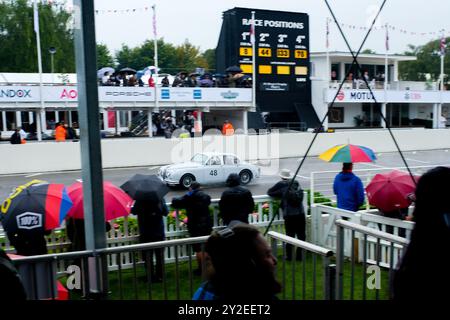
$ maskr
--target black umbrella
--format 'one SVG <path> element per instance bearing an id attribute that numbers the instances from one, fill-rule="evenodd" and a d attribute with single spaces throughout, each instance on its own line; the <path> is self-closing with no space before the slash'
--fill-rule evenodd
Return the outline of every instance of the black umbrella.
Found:
<path id="1" fill-rule="evenodd" d="M 225 71 L 231 73 L 241 73 L 242 71 L 242 69 L 240 67 L 236 66 L 230 66 L 232 67 L 228 67 Z"/>
<path id="2" fill-rule="evenodd" d="M 128 67 L 122 69 L 118 72 L 121 73 L 127 73 L 132 74 L 130 73 L 136 74 L 137 72 L 136 70 Z"/>
<path id="3" fill-rule="evenodd" d="M 168 186 L 156 175 L 149 175 L 137 174 L 120 186 L 129 196 L 135 200 L 148 200 L 156 195 L 160 201 L 170 190 Z"/>

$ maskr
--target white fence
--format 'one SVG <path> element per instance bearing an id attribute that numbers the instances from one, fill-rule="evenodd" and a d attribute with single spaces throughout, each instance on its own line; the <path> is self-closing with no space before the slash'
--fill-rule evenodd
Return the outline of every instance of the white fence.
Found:
<path id="1" fill-rule="evenodd" d="M 311 209 L 311 226 L 312 234 L 311 239 L 313 243 L 330 249 L 334 251 L 337 249 L 337 235 L 335 222 L 341 218 L 350 222 L 376 230 L 386 232 L 390 227 L 393 235 L 400 236 L 403 232 L 406 239 L 410 239 L 410 234 L 414 226 L 414 222 L 404 221 L 397 219 L 387 218 L 376 214 L 377 210 L 353 212 L 323 205 L 313 205 Z M 345 230 L 345 235 L 344 252 L 345 256 L 350 257 L 353 250 L 357 250 L 358 262 L 364 261 L 363 252 L 363 240 L 359 235 L 355 235 L 358 240 L 357 244 L 352 242 L 353 237 L 350 236 L 350 230 Z M 381 240 L 381 256 L 379 265 L 385 267 L 389 267 L 391 254 L 391 244 Z M 376 253 L 377 239 L 373 238 L 369 236 L 367 240 L 367 252 L 366 263 L 374 263 L 376 260 Z M 401 254 L 402 246 L 394 246 L 393 260 L 393 265 L 396 265 Z"/>
<path id="2" fill-rule="evenodd" d="M 107 233 L 107 239 L 108 247 L 118 247 L 138 243 L 139 232 L 137 222 L 137 218 L 131 216 L 123 218 L 123 226 L 114 229 L 114 225 L 117 221 L 111 221 L 112 226 L 111 230 Z M 274 214 L 274 199 L 266 195 L 253 197 L 258 210 L 249 217 L 249 223 L 261 229 L 268 226 Z M 166 240 L 172 240 L 189 236 L 186 226 L 180 219 L 180 211 L 176 210 L 172 210 L 169 214 L 170 217 L 164 217 L 163 221 L 165 226 Z M 47 238 L 48 241 L 47 246 L 49 252 L 54 253 L 67 252 L 70 246 L 70 241 L 68 238 L 64 227 L 53 231 Z M 211 203 L 211 207 L 213 211 L 213 228 L 222 226 L 223 224 L 219 216 L 219 211 L 218 204 L 220 199 L 212 199 Z M 4 232 L 0 228 L 0 246 L 7 252 L 14 252 Z M 271 230 L 284 233 L 284 222 L 281 215 L 274 219 Z M 191 252 L 187 246 L 178 247 L 177 255 L 179 259 L 186 259 Z M 165 252 L 165 258 L 166 262 L 170 262 L 174 260 L 175 256 L 175 248 L 168 248 Z M 122 254 L 122 267 L 126 268 L 132 265 L 132 255 Z M 118 265 L 114 255 L 108 262 L 108 266 L 111 270 L 115 270 Z M 60 270 L 64 270 L 63 266 L 58 266 Z M 172 203 L 167 203 L 168 207 Z"/>

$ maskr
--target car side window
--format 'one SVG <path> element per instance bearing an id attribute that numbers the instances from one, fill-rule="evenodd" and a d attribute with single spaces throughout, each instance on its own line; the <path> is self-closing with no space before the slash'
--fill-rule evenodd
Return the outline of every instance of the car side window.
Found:
<path id="1" fill-rule="evenodd" d="M 214 156 L 210 158 L 207 164 L 208 165 L 221 165 L 221 162 L 219 157 L 215 156 Z"/>
<path id="2" fill-rule="evenodd" d="M 224 164 L 227 165 L 234 165 L 238 164 L 238 159 L 236 157 L 228 155 L 226 155 L 222 158 L 224 159 Z"/>

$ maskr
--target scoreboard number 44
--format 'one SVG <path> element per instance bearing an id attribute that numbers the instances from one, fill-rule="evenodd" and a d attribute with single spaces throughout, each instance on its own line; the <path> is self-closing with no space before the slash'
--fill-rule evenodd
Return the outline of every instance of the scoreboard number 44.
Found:
<path id="1" fill-rule="evenodd" d="M 258 56 L 263 57 L 271 57 L 272 55 L 272 50 L 269 48 L 258 48 Z"/>

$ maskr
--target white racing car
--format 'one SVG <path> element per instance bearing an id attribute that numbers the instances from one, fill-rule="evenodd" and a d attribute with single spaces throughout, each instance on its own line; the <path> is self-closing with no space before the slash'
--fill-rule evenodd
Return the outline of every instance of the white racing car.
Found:
<path id="1" fill-rule="evenodd" d="M 231 173 L 239 174 L 242 184 L 248 184 L 251 180 L 260 176 L 260 168 L 254 165 L 241 161 L 235 154 L 219 153 L 198 153 L 188 162 L 163 166 L 159 169 L 159 176 L 167 185 L 172 186 L 180 185 L 185 188 L 189 188 L 193 181 L 197 181 L 201 184 L 207 184 L 224 183 Z"/>

